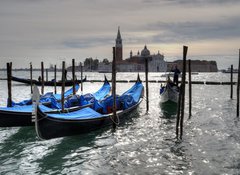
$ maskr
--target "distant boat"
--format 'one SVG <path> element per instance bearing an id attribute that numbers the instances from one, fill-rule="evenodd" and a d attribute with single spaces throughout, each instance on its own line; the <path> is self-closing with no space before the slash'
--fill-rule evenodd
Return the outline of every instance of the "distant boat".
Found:
<path id="1" fill-rule="evenodd" d="M 225 70 L 222 70 L 222 73 L 231 73 L 231 68 L 229 68 Z M 238 73 L 238 69 L 233 69 L 233 73 Z"/>
<path id="2" fill-rule="evenodd" d="M 179 94 L 179 90 L 178 86 L 177 86 L 170 80 L 169 79 L 164 87 L 163 85 L 160 89 L 160 106 L 162 110 L 164 115 L 166 116 L 175 115 L 177 112 L 177 107 Z"/>
<path id="3" fill-rule="evenodd" d="M 31 80 L 30 79 L 18 78 L 19 77 L 12 76 L 12 80 L 18 82 L 28 84 L 30 85 L 31 84 Z M 55 81 L 53 80 L 51 81 L 44 81 L 44 86 L 53 86 L 55 85 Z M 40 86 L 42 85 L 42 82 L 34 79 L 32 80 L 32 84 L 34 84 Z M 66 80 L 65 82 L 65 86 L 71 86 L 73 85 L 73 81 L 71 80 Z M 80 80 L 76 80 L 76 84 L 77 83 L 85 82 L 87 78 L 86 79 L 86 75 L 85 77 L 82 81 Z M 62 86 L 62 81 L 57 81 L 56 84 L 56 86 Z"/>

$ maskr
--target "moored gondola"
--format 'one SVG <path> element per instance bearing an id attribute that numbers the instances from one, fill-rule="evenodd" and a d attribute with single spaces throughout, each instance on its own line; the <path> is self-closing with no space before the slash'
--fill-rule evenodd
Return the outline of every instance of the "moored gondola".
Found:
<path id="1" fill-rule="evenodd" d="M 37 108 L 37 113 L 35 122 L 35 126 L 36 132 L 39 138 L 44 139 L 48 139 L 60 137 L 76 135 L 90 132 L 112 124 L 113 120 L 112 106 L 113 104 L 113 98 L 114 97 L 110 96 L 105 99 L 101 101 L 95 101 L 95 102 L 92 108 L 88 107 L 77 111 L 55 114 L 48 114 L 43 112 L 39 106 Z M 131 88 L 120 96 L 117 96 L 117 116 L 120 121 L 127 116 L 125 115 L 131 112 L 138 107 L 141 102 L 143 97 L 143 93 L 144 89 L 141 81 L 139 79 Z"/>
<path id="2" fill-rule="evenodd" d="M 160 105 L 161 109 L 165 116 L 169 116 L 174 115 L 177 113 L 177 107 L 179 95 L 179 87 L 175 84 L 169 79 L 168 79 L 165 86 L 162 86 L 160 89 Z"/>
<path id="3" fill-rule="evenodd" d="M 35 118 L 35 116 L 33 116 L 34 107 L 31 103 L 30 105 L 17 106 L 11 107 L 0 107 L 0 127 L 4 127 L 23 126 L 29 126 L 34 125 L 34 122 L 31 120 Z M 84 107 L 91 106 L 95 98 L 96 99 L 102 99 L 107 95 L 109 94 L 111 88 L 109 83 L 106 78 L 105 81 L 102 87 L 96 92 L 92 94 L 87 94 L 79 96 L 77 95 L 71 97 L 65 100 L 65 104 L 64 105 L 66 109 L 64 110 L 73 111 L 78 110 Z M 60 101 L 59 103 L 53 95 L 52 97 L 48 98 L 51 102 L 46 106 L 42 104 L 39 105 L 42 111 L 46 112 L 47 113 L 57 113 L 61 110 L 61 106 Z"/>

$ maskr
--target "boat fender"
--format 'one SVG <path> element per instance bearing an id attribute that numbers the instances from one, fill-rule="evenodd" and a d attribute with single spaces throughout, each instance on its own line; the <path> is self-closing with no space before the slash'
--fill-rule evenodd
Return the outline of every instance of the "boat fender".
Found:
<path id="1" fill-rule="evenodd" d="M 111 106 L 107 106 L 107 113 L 112 113 L 112 111 L 113 111 Z"/>

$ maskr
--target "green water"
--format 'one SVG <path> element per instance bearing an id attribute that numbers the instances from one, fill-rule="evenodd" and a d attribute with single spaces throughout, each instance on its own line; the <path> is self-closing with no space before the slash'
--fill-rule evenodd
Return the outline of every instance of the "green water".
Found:
<path id="1" fill-rule="evenodd" d="M 240 174 L 240 137 L 239 133 L 240 123 L 239 118 L 236 118 L 236 94 L 234 94 L 234 99 L 230 101 L 230 86 L 222 86 L 193 85 L 192 114 L 192 119 L 188 119 L 188 110 L 185 110 L 183 141 L 176 140 L 175 135 L 176 117 L 164 117 L 160 104 L 159 92 L 160 84 L 156 83 L 149 83 L 149 90 L 150 108 L 148 113 L 146 113 L 146 101 L 142 102 L 136 111 L 132 114 L 114 131 L 109 127 L 83 135 L 55 139 L 43 141 L 38 138 L 33 127 L 0 128 L 0 174 Z M 17 101 L 25 98 L 29 91 L 29 86 L 21 85 L 14 83 L 13 90 L 13 96 Z M 230 75 L 218 73 L 211 74 L 200 74 L 192 77 L 195 80 L 204 80 L 206 79 L 227 81 Z M 84 92 L 89 92 L 97 90 L 101 85 L 101 83 L 84 83 Z M 5 105 L 6 101 L 7 93 L 5 93 L 6 85 L 4 81 L 1 81 L 0 91 L 1 105 Z M 117 83 L 117 92 L 121 93 L 133 85 L 131 83 Z M 118 73 L 119 79 L 134 79 L 136 74 L 132 73 Z M 89 73 L 89 79 L 103 78 L 103 74 Z M 149 79 L 159 79 L 159 74 L 149 73 Z M 188 89 L 186 85 L 186 99 L 188 98 Z M 188 100 L 186 100 L 185 108 L 188 109 Z M 45 91 L 53 89 L 47 86 Z M 144 78 L 144 72 L 140 76 Z M 236 92 L 236 86 L 234 86 L 234 92 Z"/>

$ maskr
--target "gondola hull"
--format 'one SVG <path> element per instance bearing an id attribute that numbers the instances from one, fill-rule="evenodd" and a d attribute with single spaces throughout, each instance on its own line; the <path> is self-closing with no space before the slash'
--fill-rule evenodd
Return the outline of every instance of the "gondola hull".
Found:
<path id="1" fill-rule="evenodd" d="M 179 95 L 179 91 L 177 86 L 173 87 L 169 84 L 165 84 L 167 85 L 161 90 L 160 91 L 160 106 L 162 111 L 165 117 L 166 116 L 176 115 L 177 111 L 177 107 Z"/>
<path id="2" fill-rule="evenodd" d="M 77 135 L 87 133 L 113 124 L 113 113 L 109 114 L 103 115 L 101 117 L 93 119 L 75 120 L 62 119 L 52 118 L 48 116 L 44 113 L 38 108 L 37 111 L 37 115 L 35 123 L 36 132 L 39 138 L 44 139 L 49 139 L 68 136 Z M 120 121 L 122 121 L 122 119 L 126 117 L 126 115 L 136 109 L 141 102 L 142 100 L 141 98 L 138 103 L 128 109 L 123 111 L 123 110 L 117 112 L 117 115 Z"/>
<path id="3" fill-rule="evenodd" d="M 12 112 L 0 110 L 0 127 L 8 127 L 25 126 L 32 126 L 35 124 L 32 121 L 32 113 L 30 112 Z"/>
<path id="4" fill-rule="evenodd" d="M 12 81 L 14 81 L 27 84 L 30 85 L 31 85 L 31 80 L 29 79 L 20 78 L 12 76 Z M 53 81 L 44 81 L 44 86 L 55 86 L 55 82 Z M 65 82 L 65 86 L 72 86 L 74 82 L 71 80 L 66 80 Z M 32 84 L 34 84 L 40 86 L 42 85 L 42 82 L 41 81 L 33 80 L 32 79 Z M 86 76 L 82 81 L 80 80 L 76 80 L 75 84 L 76 83 L 79 83 L 87 81 L 86 80 Z M 62 86 L 62 81 L 57 81 L 56 84 L 56 86 Z"/>

